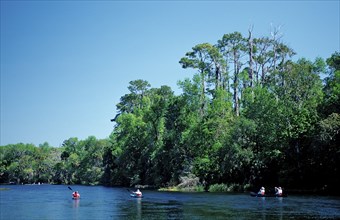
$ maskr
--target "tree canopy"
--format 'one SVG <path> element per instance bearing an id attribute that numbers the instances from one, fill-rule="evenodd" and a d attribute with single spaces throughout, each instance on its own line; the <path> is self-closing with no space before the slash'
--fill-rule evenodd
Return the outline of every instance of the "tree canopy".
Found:
<path id="1" fill-rule="evenodd" d="M 114 128 L 108 139 L 99 140 L 92 136 L 80 141 L 75 137 L 65 140 L 62 147 L 54 148 L 45 143 L 37 147 L 31 144 L 16 144 L 0 147 L 0 182 L 5 183 L 12 182 L 21 183 L 44 182 L 70 184 L 98 184 L 127 186 L 146 185 L 157 187 L 184 186 L 212 190 L 219 186 L 228 186 L 234 190 L 244 190 L 262 185 L 271 186 L 280 185 L 289 189 L 300 189 L 334 191 L 338 193 L 340 156 L 339 140 L 340 126 L 340 53 L 335 51 L 326 61 L 317 57 L 313 62 L 302 57 L 296 61 L 291 59 L 296 53 L 281 41 L 275 34 L 270 37 L 253 38 L 251 29 L 246 37 L 238 32 L 223 35 L 215 44 L 205 43 L 196 45 L 178 61 L 183 68 L 191 68 L 195 70 L 193 77 L 180 80 L 177 85 L 184 91 L 179 95 L 175 95 L 171 88 L 165 85 L 158 88 L 152 88 L 148 81 L 140 79 L 131 81 L 128 87 L 129 93 L 122 96 L 117 106 L 117 114 L 113 116 Z M 323 81 L 320 76 L 326 76 Z"/>

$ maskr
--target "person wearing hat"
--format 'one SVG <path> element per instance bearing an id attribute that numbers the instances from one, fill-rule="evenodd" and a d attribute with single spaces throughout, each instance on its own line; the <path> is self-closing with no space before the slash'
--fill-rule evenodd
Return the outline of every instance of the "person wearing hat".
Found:
<path id="1" fill-rule="evenodd" d="M 263 195 L 261 196 L 265 195 L 265 188 L 262 186 L 259 191 L 258 194 L 259 195 Z"/>
<path id="2" fill-rule="evenodd" d="M 275 195 L 278 196 L 282 196 L 283 192 L 282 188 L 280 187 L 275 187 Z"/>
<path id="3" fill-rule="evenodd" d="M 136 192 L 133 193 L 138 197 L 142 197 L 142 193 L 138 188 Z"/>

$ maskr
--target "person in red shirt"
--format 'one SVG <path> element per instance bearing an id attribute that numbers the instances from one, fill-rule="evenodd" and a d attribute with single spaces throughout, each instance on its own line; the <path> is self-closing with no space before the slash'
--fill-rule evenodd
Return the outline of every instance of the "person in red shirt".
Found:
<path id="1" fill-rule="evenodd" d="M 79 195 L 78 191 L 75 191 L 75 193 L 74 191 L 72 195 L 74 199 L 79 199 L 80 197 L 80 193 Z"/>

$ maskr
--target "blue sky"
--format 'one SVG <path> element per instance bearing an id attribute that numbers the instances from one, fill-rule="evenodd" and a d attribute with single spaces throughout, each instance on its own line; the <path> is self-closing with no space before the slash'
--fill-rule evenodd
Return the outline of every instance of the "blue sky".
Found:
<path id="1" fill-rule="evenodd" d="M 84 139 L 92 135 L 100 139 L 108 137 L 113 129 L 113 123 L 109 121 L 116 115 L 116 106 L 121 96 L 127 93 L 129 82 L 138 79 L 148 80 L 152 87 L 169 86 L 178 94 L 182 93 L 177 86 L 177 81 L 192 76 L 193 71 L 182 69 L 178 61 L 195 45 L 206 42 L 214 44 L 225 34 L 237 31 L 246 36 L 249 26 L 254 25 L 253 33 L 254 37 L 270 36 L 271 27 L 281 27 L 282 41 L 294 49 L 297 53 L 295 60 L 302 57 L 313 60 L 317 57 L 327 58 L 336 51 L 340 51 L 340 5 L 339 1 L 115 1 L 5 1 L 1 0 L 1 128 L 0 145 L 20 143 L 31 143 L 37 145 L 47 142 L 53 146 L 61 146 L 64 140 L 73 137 Z"/>

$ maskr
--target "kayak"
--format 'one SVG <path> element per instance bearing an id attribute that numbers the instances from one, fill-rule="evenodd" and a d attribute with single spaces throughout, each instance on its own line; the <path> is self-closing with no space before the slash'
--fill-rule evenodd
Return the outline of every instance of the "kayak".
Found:
<path id="1" fill-rule="evenodd" d="M 72 199 L 76 200 L 80 199 L 80 196 L 72 196 Z"/>
<path id="2" fill-rule="evenodd" d="M 287 197 L 287 194 L 278 195 L 274 194 L 268 194 L 262 195 L 254 192 L 250 192 L 250 196 L 255 197 Z"/>
<path id="3" fill-rule="evenodd" d="M 141 198 L 144 197 L 133 193 L 130 193 L 130 196 L 134 198 Z"/>

